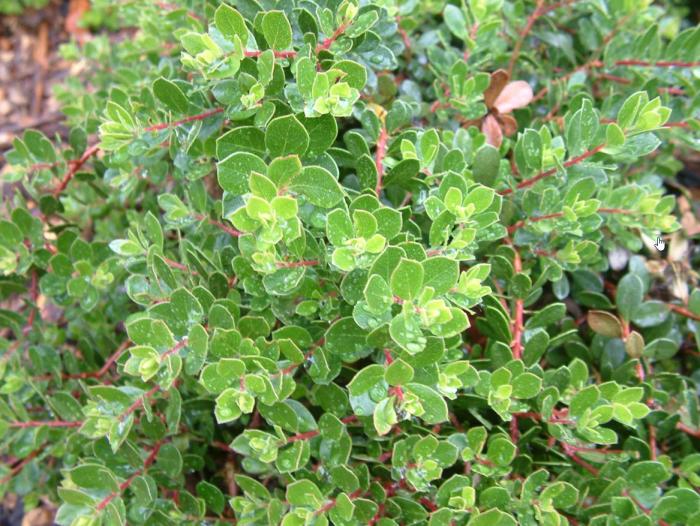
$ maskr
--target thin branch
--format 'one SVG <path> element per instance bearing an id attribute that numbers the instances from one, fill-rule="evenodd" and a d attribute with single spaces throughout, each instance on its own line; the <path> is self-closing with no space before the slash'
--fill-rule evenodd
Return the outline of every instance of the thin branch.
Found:
<path id="1" fill-rule="evenodd" d="M 541 221 L 563 217 L 563 212 L 554 213 L 530 218 L 519 221 L 508 227 L 508 233 L 511 234 L 529 224 L 536 223 Z M 632 215 L 636 213 L 635 211 L 612 208 L 600 208 L 596 212 L 608 214 L 613 214 Z"/>
<path id="2" fill-rule="evenodd" d="M 223 107 L 219 107 L 199 114 L 190 116 L 174 122 L 168 123 L 161 123 L 150 126 L 145 128 L 146 131 L 156 131 L 170 128 L 179 126 L 190 122 L 203 120 L 211 116 L 222 113 L 225 109 Z"/>
<path id="3" fill-rule="evenodd" d="M 654 62 L 632 59 L 627 59 L 625 60 L 619 60 L 614 63 L 617 66 L 626 66 L 649 67 L 666 67 L 691 68 L 700 67 L 700 61 L 691 62 L 677 61 L 660 61 Z"/>
<path id="4" fill-rule="evenodd" d="M 83 425 L 83 421 L 27 421 L 25 422 L 10 422 L 9 427 L 22 429 L 29 428 L 41 427 L 64 428 L 70 428 L 79 427 Z"/>
<path id="5" fill-rule="evenodd" d="M 542 9 L 545 0 L 538 0 L 534 11 L 528 18 L 524 27 L 519 34 L 518 40 L 517 40 L 510 58 L 507 70 L 509 78 L 511 76 L 515 63 L 519 56 L 521 48 L 525 39 L 538 19 L 543 14 Z"/>
<path id="6" fill-rule="evenodd" d="M 35 458 L 45 449 L 46 445 L 45 444 L 29 453 L 29 454 L 20 461 L 17 465 L 13 467 L 7 475 L 0 480 L 0 485 L 3 485 L 9 482 L 12 478 L 23 470 L 25 466 L 31 462 Z"/>
<path id="7" fill-rule="evenodd" d="M 685 424 L 678 422 L 676 426 L 677 429 L 687 434 L 696 438 L 700 438 L 700 429 L 693 429 Z"/>
<path id="8" fill-rule="evenodd" d="M 605 142 L 589 150 L 578 156 L 574 157 L 562 164 L 566 168 L 573 166 L 591 157 L 606 147 Z M 557 173 L 559 167 L 555 167 L 542 172 L 531 178 L 520 182 L 516 187 L 516 189 L 520 189 L 528 187 L 547 177 L 551 176 Z M 508 195 L 515 191 L 511 188 L 499 191 L 499 195 Z"/>
<path id="9" fill-rule="evenodd" d="M 215 226 L 233 237 L 239 237 L 243 234 L 241 232 L 221 222 L 212 219 L 207 216 L 200 214 L 195 214 L 194 216 L 197 220 L 201 221 L 205 221 L 211 225 Z"/>
<path id="10" fill-rule="evenodd" d="M 511 348 L 513 352 L 513 356 L 516 360 L 521 359 L 523 349 L 522 342 L 522 338 L 524 327 L 524 300 L 518 297 L 515 301 L 515 311 L 513 329 L 513 338 L 511 344 Z M 516 248 L 514 246 L 514 271 L 518 273 L 522 272 L 522 263 L 520 255 Z"/>
<path id="11" fill-rule="evenodd" d="M 158 453 L 162 444 L 162 441 L 158 441 L 155 445 L 144 462 L 143 467 L 138 470 L 122 483 L 119 485 L 119 489 L 106 497 L 96 505 L 95 510 L 99 512 L 108 506 L 115 498 L 120 497 L 125 490 L 128 489 L 137 477 L 145 473 L 148 468 L 155 462 Z"/>
<path id="12" fill-rule="evenodd" d="M 375 164 L 377 172 L 377 182 L 375 190 L 378 197 L 381 193 L 383 186 L 383 181 L 384 169 L 383 160 L 386 153 L 388 138 L 388 134 L 385 126 L 382 125 L 376 145 L 375 160 Z"/>
<path id="13" fill-rule="evenodd" d="M 99 143 L 96 143 L 85 150 L 85 151 L 78 160 L 70 162 L 70 167 L 60 182 L 53 191 L 53 195 L 56 199 L 60 195 L 83 165 L 93 156 L 100 152 Z"/>
<path id="14" fill-rule="evenodd" d="M 681 306 L 671 303 L 665 304 L 673 311 L 685 317 L 698 321 L 700 321 L 700 315 L 696 314 L 685 308 Z"/>
<path id="15" fill-rule="evenodd" d="M 344 32 L 347 28 L 349 24 L 341 24 L 330 37 L 326 38 L 323 42 L 319 43 L 316 48 L 317 55 L 319 52 L 328 50 L 331 46 Z"/>

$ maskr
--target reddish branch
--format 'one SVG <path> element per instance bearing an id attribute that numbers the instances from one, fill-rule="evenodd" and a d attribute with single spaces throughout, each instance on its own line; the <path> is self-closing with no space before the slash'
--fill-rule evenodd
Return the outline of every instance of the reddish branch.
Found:
<path id="1" fill-rule="evenodd" d="M 519 298 L 515 302 L 515 310 L 513 332 L 513 338 L 511 344 L 514 359 L 521 359 L 523 347 L 522 344 L 522 337 L 524 326 L 524 300 Z M 514 271 L 518 273 L 522 272 L 522 262 L 519 252 L 514 248 Z"/>
<path id="2" fill-rule="evenodd" d="M 320 430 L 312 430 L 310 431 L 296 434 L 287 438 L 286 443 L 290 443 L 298 441 L 308 440 L 317 436 L 320 434 Z M 340 420 L 345 424 L 351 423 L 357 421 L 357 417 L 353 414 Z"/>
<path id="3" fill-rule="evenodd" d="M 61 378 L 65 380 L 74 379 L 79 379 L 100 378 L 106 374 L 114 363 L 119 359 L 129 346 L 132 343 L 128 340 L 125 340 L 118 348 L 107 360 L 104 364 L 98 371 L 67 374 L 62 374 Z M 53 376 L 49 374 L 33 377 L 33 380 L 38 381 L 43 381 L 50 380 Z"/>
<path id="4" fill-rule="evenodd" d="M 661 61 L 653 62 L 631 59 L 627 59 L 625 60 L 619 60 L 615 62 L 615 66 L 627 66 L 650 67 L 670 67 L 689 68 L 700 67 L 700 61 L 693 62 L 675 61 Z"/>
<path id="5" fill-rule="evenodd" d="M 644 514 L 648 516 L 651 515 L 651 510 L 642 504 L 632 495 L 626 489 L 622 491 L 623 495 L 629 498 L 633 501 L 635 505 L 641 509 Z M 668 523 L 661 519 L 658 519 L 657 524 L 664 526 L 669 526 Z"/>
<path id="6" fill-rule="evenodd" d="M 314 513 L 314 515 L 320 515 L 326 513 L 331 510 L 336 506 L 337 500 L 336 498 L 332 498 L 325 504 Z M 358 489 L 347 496 L 352 500 L 358 498 L 363 494 L 363 489 Z"/>
<path id="7" fill-rule="evenodd" d="M 319 52 L 328 50 L 331 46 L 344 32 L 347 28 L 349 24 L 341 24 L 331 36 L 327 38 L 322 42 L 317 45 L 316 50 L 317 55 Z"/>
<path id="8" fill-rule="evenodd" d="M 0 480 L 0 485 L 6 484 L 8 482 L 16 475 L 22 471 L 26 465 L 32 461 L 35 458 L 44 450 L 45 446 L 41 446 L 30 453 L 12 468 L 8 474 Z"/>
<path id="9" fill-rule="evenodd" d="M 327 51 L 332 45 L 344 32 L 348 26 L 347 24 L 341 24 L 331 36 L 325 39 L 317 45 L 315 52 Z M 293 50 L 280 51 L 274 50 L 273 53 L 276 58 L 281 58 L 285 59 L 289 58 L 293 58 L 297 56 L 297 51 Z M 260 56 L 264 52 L 258 50 L 246 50 L 243 54 L 247 57 L 255 58 Z"/>
<path id="10" fill-rule="evenodd" d="M 388 134 L 384 125 L 382 125 L 376 145 L 375 160 L 375 164 L 377 172 L 377 184 L 375 190 L 378 197 L 381 194 L 383 181 L 384 170 L 383 161 L 386 151 L 388 139 Z"/>
<path id="11" fill-rule="evenodd" d="M 529 224 L 536 223 L 541 221 L 563 217 L 563 213 L 561 212 L 554 213 L 530 218 L 519 221 L 508 227 L 508 233 L 511 234 Z M 596 212 L 608 214 L 614 214 L 631 215 L 635 213 L 634 211 L 614 208 L 600 208 Z"/>
<path id="12" fill-rule="evenodd" d="M 243 234 L 241 232 L 221 222 L 212 219 L 204 215 L 200 214 L 195 214 L 194 217 L 199 221 L 205 221 L 211 225 L 216 227 L 227 233 L 233 237 L 239 237 Z"/>
<path id="13" fill-rule="evenodd" d="M 631 84 L 632 80 L 627 78 L 605 73 L 600 73 L 599 76 L 600 78 L 621 84 L 626 85 Z M 657 91 L 661 93 L 666 93 L 670 95 L 682 96 L 685 95 L 685 91 L 681 88 L 669 87 L 658 87 Z"/>
<path id="14" fill-rule="evenodd" d="M 692 436 L 696 438 L 700 438 L 700 429 L 693 429 L 685 424 L 678 422 L 676 426 L 677 429 Z"/>
<path id="15" fill-rule="evenodd" d="M 544 0 L 537 0 L 536 8 L 528 18 L 525 25 L 521 31 L 515 45 L 510 58 L 507 70 L 509 76 L 511 76 L 515 63 L 519 56 L 522 45 L 525 39 L 531 30 L 537 20 L 543 13 L 542 11 Z"/>
<path id="16" fill-rule="evenodd" d="M 183 339 L 171 348 L 163 353 L 161 356 L 161 361 L 169 356 L 178 352 L 186 345 L 188 341 L 188 337 L 184 337 Z"/>
<path id="17" fill-rule="evenodd" d="M 182 271 L 191 273 L 193 275 L 198 275 L 198 272 L 191 270 L 187 266 L 183 264 L 173 260 L 166 257 L 162 257 L 163 261 L 169 266 Z"/>
<path id="18" fill-rule="evenodd" d="M 149 467 L 155 462 L 158 453 L 163 442 L 157 442 L 144 462 L 143 467 L 138 470 L 127 479 L 119 485 L 119 489 L 106 497 L 102 501 L 98 503 L 95 509 L 98 512 L 106 508 L 115 498 L 120 497 L 123 492 L 130 487 L 136 478 L 144 474 Z"/>
<path id="19" fill-rule="evenodd" d="M 573 166 L 591 157 L 605 148 L 606 144 L 603 143 L 587 151 L 582 154 L 572 158 L 562 164 L 566 168 Z M 555 167 L 542 172 L 531 178 L 520 182 L 516 187 L 516 189 L 522 189 L 533 185 L 545 178 L 553 175 L 557 173 L 558 168 Z M 513 193 L 514 189 L 508 188 L 499 192 L 500 195 L 507 195 Z"/>
<path id="20" fill-rule="evenodd" d="M 292 268 L 310 266 L 317 266 L 320 262 L 317 260 L 304 260 L 302 261 L 278 262 L 276 264 L 278 268 Z"/>
<path id="21" fill-rule="evenodd" d="M 150 126 L 144 129 L 147 131 L 156 131 L 179 126 L 190 122 L 203 120 L 209 117 L 224 112 L 224 107 L 219 107 L 202 113 L 184 118 L 180 120 L 169 123 L 161 123 Z"/>
<path id="22" fill-rule="evenodd" d="M 82 421 L 60 421 L 37 421 L 15 422 L 10 422 L 8 427 L 17 428 L 28 428 L 41 427 L 66 428 L 80 427 L 83 423 Z"/>
<path id="23" fill-rule="evenodd" d="M 558 410 L 555 409 L 553 412 L 553 416 L 547 420 L 547 423 L 560 424 L 574 424 L 575 422 L 569 419 L 565 418 L 568 414 L 568 409 Z M 542 421 L 543 419 L 542 414 L 535 412 L 517 412 L 512 415 L 519 418 L 531 418 L 535 420 Z"/>
<path id="24" fill-rule="evenodd" d="M 700 321 L 700 315 L 696 314 L 685 308 L 676 304 L 671 303 L 667 303 L 668 308 L 677 313 L 685 317 L 698 321 Z"/>
<path id="25" fill-rule="evenodd" d="M 126 409 L 123 413 L 118 416 L 118 419 L 120 422 L 125 420 L 128 416 L 141 407 L 142 407 L 145 401 L 148 400 L 157 393 L 161 389 L 160 386 L 156 385 L 139 398 Z"/>
<path id="26" fill-rule="evenodd" d="M 80 158 L 69 163 L 70 166 L 63 178 L 53 191 L 53 196 L 58 197 L 63 191 L 76 174 L 88 160 L 99 152 L 99 144 L 95 144 L 86 149 Z"/>
<path id="27" fill-rule="evenodd" d="M 547 6 L 543 5 L 545 0 L 538 0 L 534 11 L 528 18 L 524 27 L 520 32 L 509 61 L 508 70 L 509 76 L 512 74 L 513 68 L 518 58 L 525 39 L 538 19 L 550 12 L 566 5 L 576 2 L 576 0 L 565 0 L 551 4 Z"/>
<path id="28" fill-rule="evenodd" d="M 311 358 L 318 347 L 322 346 L 325 342 L 325 338 L 322 337 L 314 343 L 304 355 L 304 360 Z M 299 363 L 294 363 L 281 370 L 277 373 L 275 373 L 270 377 L 275 377 L 281 375 L 289 374 L 295 371 L 303 362 Z"/>
<path id="29" fill-rule="evenodd" d="M 594 467 L 589 463 L 582 459 L 577 455 L 574 447 L 564 442 L 560 442 L 562 448 L 566 454 L 570 458 L 576 463 L 582 467 L 595 476 L 598 476 L 599 470 Z"/>

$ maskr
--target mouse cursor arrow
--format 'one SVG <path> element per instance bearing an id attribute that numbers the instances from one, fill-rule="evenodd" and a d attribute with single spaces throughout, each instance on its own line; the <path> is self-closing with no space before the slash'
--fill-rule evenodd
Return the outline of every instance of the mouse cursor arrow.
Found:
<path id="1" fill-rule="evenodd" d="M 654 247 L 660 252 L 664 250 L 665 246 L 665 242 L 663 240 L 660 236 L 657 236 L 656 242 L 654 243 Z"/>

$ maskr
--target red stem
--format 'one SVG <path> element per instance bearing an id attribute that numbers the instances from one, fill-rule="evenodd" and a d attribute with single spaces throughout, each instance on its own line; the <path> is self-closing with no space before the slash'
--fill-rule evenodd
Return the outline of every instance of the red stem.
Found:
<path id="1" fill-rule="evenodd" d="M 589 150 L 578 156 L 574 157 L 562 164 L 566 168 L 573 166 L 591 157 L 605 148 L 606 144 L 603 143 Z M 539 181 L 556 173 L 558 169 L 556 167 L 542 172 L 531 178 L 520 182 L 516 187 L 516 189 L 522 189 L 533 185 Z M 507 195 L 513 193 L 513 189 L 509 188 L 499 192 L 500 195 Z"/>
<path id="2" fill-rule="evenodd" d="M 138 470 L 122 483 L 119 486 L 119 490 L 110 494 L 101 501 L 94 509 L 99 512 L 108 506 L 111 501 L 120 496 L 127 489 L 128 489 L 136 478 L 141 475 L 154 463 L 161 446 L 163 442 L 158 442 L 154 446 L 149 455 L 144 462 L 143 467 Z"/>
<path id="3" fill-rule="evenodd" d="M 628 66 L 651 67 L 670 67 L 689 68 L 700 67 L 700 61 L 695 62 L 673 61 L 661 61 L 653 62 L 631 59 L 627 59 L 625 60 L 619 60 L 615 62 L 615 66 Z"/>
<path id="4" fill-rule="evenodd" d="M 681 315 L 700 322 L 700 315 L 696 314 L 681 306 L 671 303 L 665 304 L 672 310 L 677 313 Z"/>
<path id="5" fill-rule="evenodd" d="M 161 389 L 160 386 L 156 385 L 139 398 L 126 409 L 123 413 L 118 416 L 119 422 L 123 421 L 131 414 L 139 408 L 143 406 L 144 402 L 152 397 L 156 393 Z"/>
<path id="6" fill-rule="evenodd" d="M 349 24 L 341 24 L 330 37 L 326 38 L 323 42 L 318 44 L 316 48 L 316 52 L 317 54 L 322 51 L 328 50 L 331 46 L 344 32 L 347 28 Z"/>
<path id="7" fill-rule="evenodd" d="M 511 347 L 513 351 L 513 355 L 514 359 L 521 359 L 523 347 L 522 344 L 522 337 L 524 325 L 524 300 L 519 298 L 515 302 L 515 311 L 513 333 L 513 339 L 511 343 Z M 518 273 L 522 272 L 522 261 L 519 253 L 514 247 L 514 271 Z"/>
<path id="8" fill-rule="evenodd" d="M 383 161 L 386 151 L 388 136 L 386 128 L 382 126 L 376 145 L 375 162 L 377 173 L 377 184 L 375 190 L 377 196 L 381 195 L 384 171 Z"/>
<path id="9" fill-rule="evenodd" d="M 315 266 L 319 265 L 319 260 L 305 260 L 303 261 L 279 262 L 277 262 L 277 268 L 292 268 L 308 266 Z"/>
<path id="10" fill-rule="evenodd" d="M 594 467 L 590 464 L 582 459 L 577 455 L 576 456 L 575 451 L 568 443 L 560 442 L 565 453 L 575 462 L 595 476 L 599 476 L 599 470 Z"/>
<path id="11" fill-rule="evenodd" d="M 519 56 L 521 48 L 525 39 L 531 30 L 538 18 L 544 14 L 543 9 L 544 0 L 538 0 L 535 9 L 528 18 L 524 27 L 519 34 L 518 40 L 516 42 L 510 58 L 507 70 L 509 78 L 512 74 L 513 68 L 517 59 Z"/>
<path id="12" fill-rule="evenodd" d="M 156 131 L 179 126 L 190 122 L 203 120 L 209 117 L 224 112 L 224 107 L 219 107 L 202 113 L 184 118 L 180 120 L 169 123 L 163 123 L 152 125 L 144 129 L 147 131 Z"/>
<path id="13" fill-rule="evenodd" d="M 545 220 L 563 217 L 563 213 L 560 212 L 550 214 L 522 220 L 508 227 L 508 233 L 511 234 L 517 230 L 529 224 Z M 632 215 L 636 213 L 635 211 L 613 208 L 600 208 L 596 212 L 610 214 L 615 214 Z"/>
<path id="14" fill-rule="evenodd" d="M 636 506 L 640 508 L 644 514 L 648 516 L 651 514 L 651 510 L 645 506 L 640 503 L 634 496 L 629 493 L 627 489 L 622 490 L 622 495 L 626 496 L 632 500 Z M 667 522 L 666 522 L 661 519 L 659 519 L 657 523 L 662 526 L 669 526 Z"/>
<path id="15" fill-rule="evenodd" d="M 7 475 L 0 480 L 0 485 L 6 484 L 8 482 L 16 475 L 22 471 L 26 465 L 32 461 L 35 458 L 44 450 L 45 446 L 40 446 L 42 447 L 36 449 L 31 452 L 24 458 L 14 467 L 10 471 Z"/>
<path id="16" fill-rule="evenodd" d="M 81 421 L 27 421 L 25 422 L 10 422 L 9 426 L 13 428 L 30 428 L 39 427 L 68 428 L 78 427 L 82 426 L 83 422 Z"/>
<path id="17" fill-rule="evenodd" d="M 233 237 L 239 237 L 243 234 L 241 232 L 221 222 L 212 219 L 204 215 L 200 214 L 195 214 L 195 218 L 200 221 L 205 221 L 214 226 L 222 230 L 227 233 Z"/>
<path id="18" fill-rule="evenodd" d="M 677 429 L 692 436 L 696 438 L 700 438 L 700 429 L 696 430 L 697 429 L 693 429 L 685 424 L 678 422 L 676 426 Z"/>
<path id="19" fill-rule="evenodd" d="M 70 167 L 60 182 L 53 191 L 53 196 L 56 198 L 62 193 L 72 179 L 80 169 L 89 159 L 100 151 L 99 142 L 86 149 L 79 159 L 70 162 Z"/>
<path id="20" fill-rule="evenodd" d="M 307 440 L 315 437 L 320 434 L 320 430 L 312 430 L 305 432 L 296 434 L 291 436 L 287 438 L 286 443 L 290 443 L 303 440 Z M 351 423 L 357 421 L 357 416 L 352 415 L 342 418 L 341 421 L 346 424 Z"/>

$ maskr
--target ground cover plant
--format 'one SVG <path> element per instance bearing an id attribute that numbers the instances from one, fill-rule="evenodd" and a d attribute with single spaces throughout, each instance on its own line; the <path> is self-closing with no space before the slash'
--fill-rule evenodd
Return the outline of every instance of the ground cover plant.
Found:
<path id="1" fill-rule="evenodd" d="M 679 7 L 627 0 L 558 2 L 338 0 L 140 2 L 93 1 L 92 21 L 129 29 L 126 40 L 97 34 L 82 46 L 68 44 L 62 53 L 86 66 L 59 91 L 70 132 L 66 139 L 28 130 L 16 138 L 4 179 L 9 187 L 0 228 L 1 351 L 0 364 L 0 491 L 20 494 L 29 508 L 46 498 L 58 505 L 57 524 L 76 526 L 137 524 L 342 525 L 675 525 L 700 523 L 700 419 L 697 384 L 700 301 L 691 259 L 695 223 L 688 198 L 667 192 L 684 154 L 699 148 L 700 28 L 689 25 Z"/>

